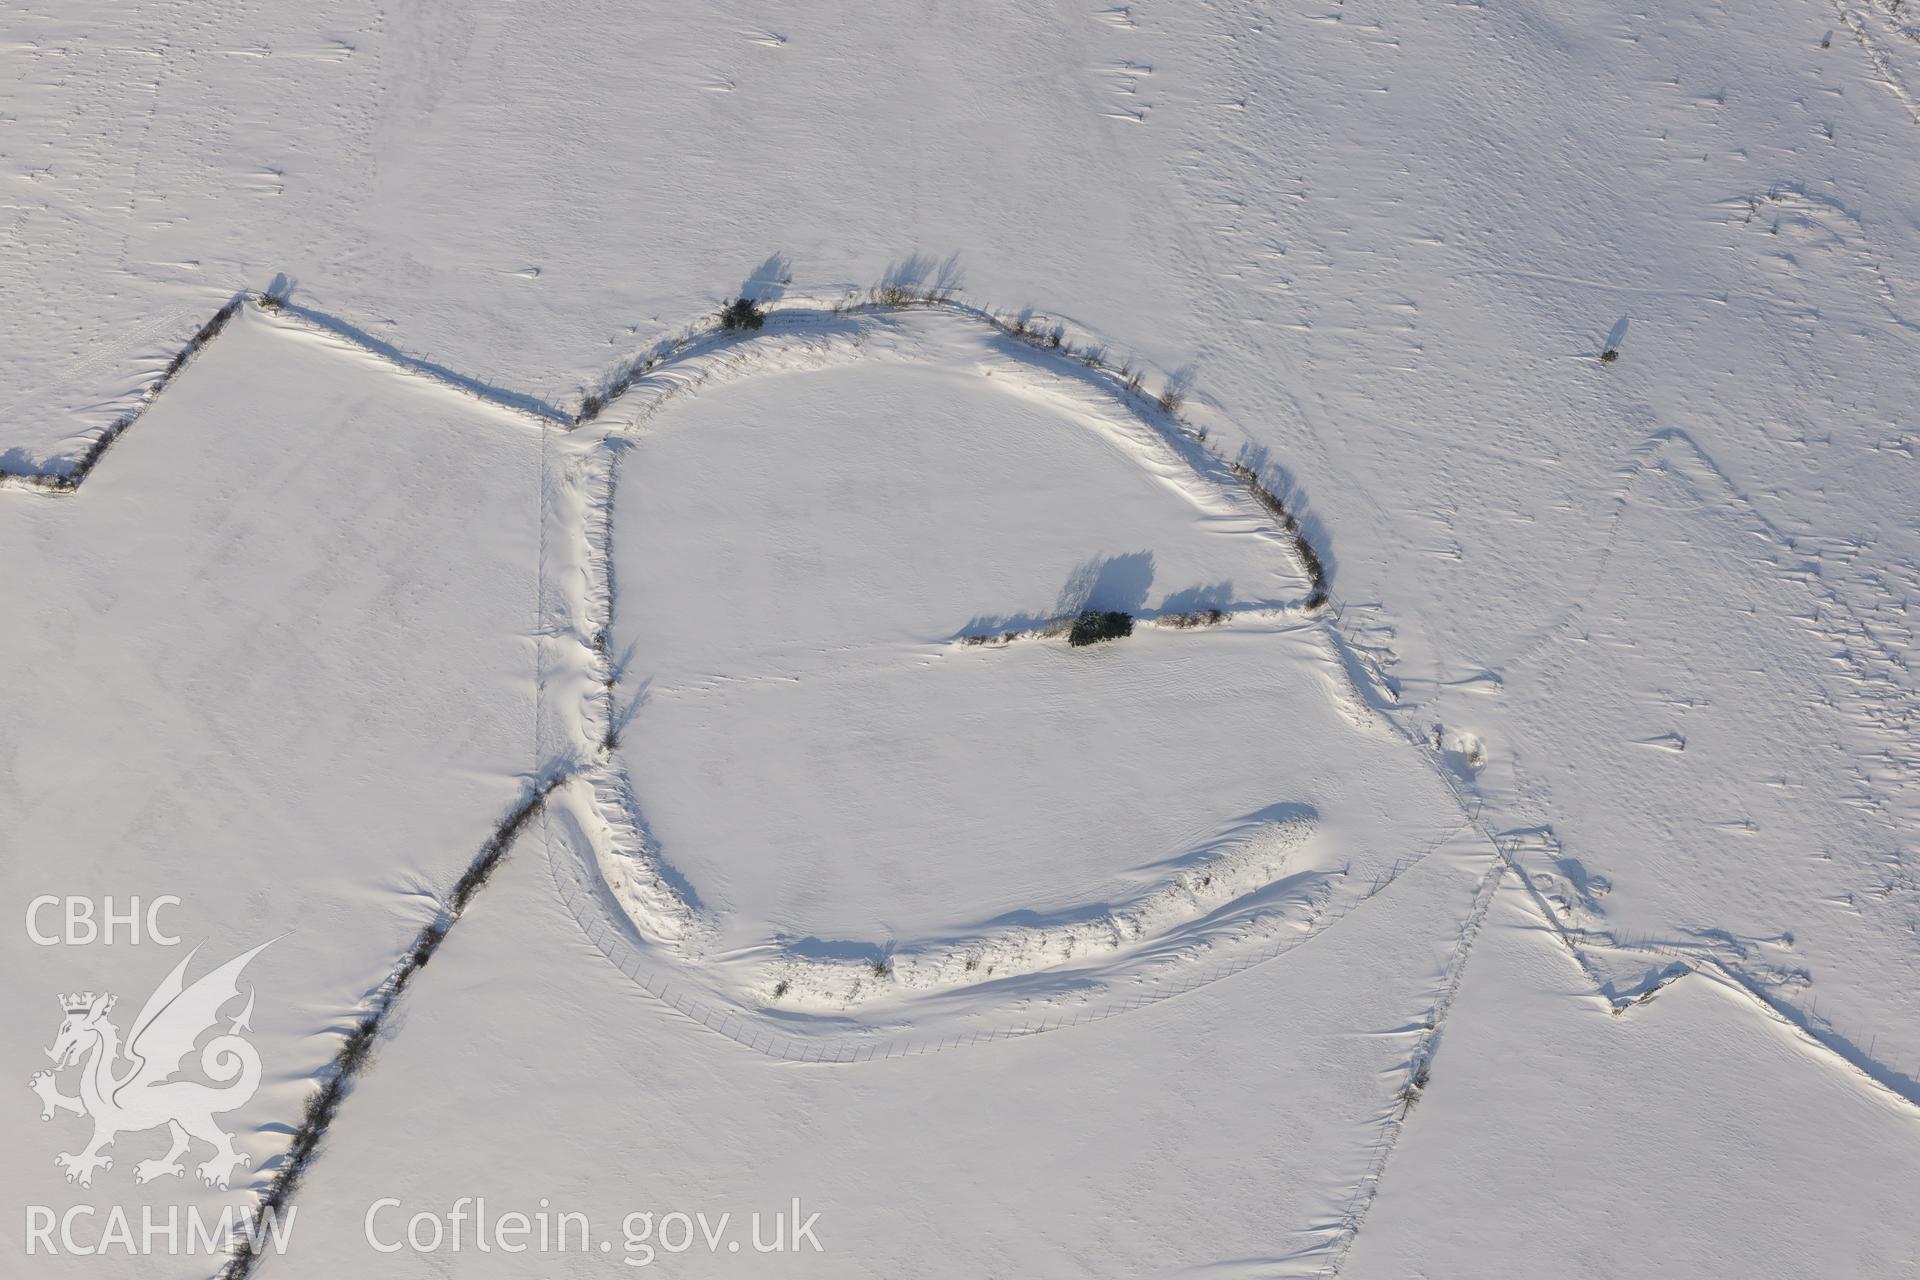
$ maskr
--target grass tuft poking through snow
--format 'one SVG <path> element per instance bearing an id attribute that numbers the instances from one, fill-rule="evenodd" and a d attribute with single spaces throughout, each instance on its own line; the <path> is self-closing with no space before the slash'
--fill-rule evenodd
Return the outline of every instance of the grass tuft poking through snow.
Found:
<path id="1" fill-rule="evenodd" d="M 1160 625 L 1183 630 L 1221 625 L 1227 619 L 1227 613 L 1218 607 L 1168 614 L 1155 620 Z"/>

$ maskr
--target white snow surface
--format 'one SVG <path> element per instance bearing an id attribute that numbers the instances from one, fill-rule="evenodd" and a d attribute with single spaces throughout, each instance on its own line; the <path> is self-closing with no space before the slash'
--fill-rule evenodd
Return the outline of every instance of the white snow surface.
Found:
<path id="1" fill-rule="evenodd" d="M 684 1275 L 1912 1276 L 1920 1253 L 1920 873 L 1915 615 L 1920 566 L 1920 25 L 1890 0 L 1622 5 L 1613 0 L 908 6 L 75 2 L 14 11 L 0 29 L 0 183 L 7 195 L 0 353 L 0 984 L 16 1098 L 0 1111 L 0 1275 L 210 1277 L 221 1255 L 25 1254 L 32 1209 L 249 1206 L 268 1193 L 308 1102 L 426 924 L 453 928 L 396 1001 L 295 1196 L 293 1244 L 258 1275 L 604 1276 L 629 1253 L 375 1252 L 362 1223 L 381 1196 L 439 1215 L 466 1196 L 503 1211 L 580 1210 L 616 1245 L 624 1213 L 820 1211 L 820 1254 L 696 1248 L 655 1261 Z M 250 1162 L 227 1189 L 131 1173 L 167 1136 L 126 1132 L 88 1188 L 62 1178 L 88 1127 L 29 1094 L 69 992 L 113 990 L 127 1016 L 196 943 L 195 973 L 273 938 L 246 974 L 263 1083 L 224 1123 Z M 180 947 L 36 944 L 25 926 L 36 897 L 175 897 Z M 454 887 L 508 813 L 554 788 L 456 919 Z M 1058 623 L 1084 605 L 1138 614 L 1128 639 L 1072 649 Z M 1283 524 L 1243 478 L 1280 497 L 1331 574 L 1324 608 Z M 717 334 L 715 310 L 739 293 L 768 307 L 763 330 Z M 153 394 L 182 344 L 239 294 L 232 322 Z M 136 414 L 89 471 L 88 443 Z"/>

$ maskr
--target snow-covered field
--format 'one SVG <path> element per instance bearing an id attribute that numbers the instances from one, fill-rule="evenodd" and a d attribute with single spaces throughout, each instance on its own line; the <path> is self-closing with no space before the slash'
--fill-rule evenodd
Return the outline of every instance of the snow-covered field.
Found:
<path id="1" fill-rule="evenodd" d="M 1920 1276 L 1920 675 L 1920 17 L 1893 0 L 1170 3 L 931 6 L 74 2 L 0 23 L 0 178 L 7 222 L 0 332 L 0 982 L 16 1101 L 0 1110 L 0 1275 L 747 1276 Z M 186 1230 L 266 1203 L 287 1235 L 257 1258 Z M 1126 638 L 1072 647 L 1065 626 L 1083 608 L 1132 614 Z M 739 295 L 765 323 L 726 333 L 716 314 Z"/>

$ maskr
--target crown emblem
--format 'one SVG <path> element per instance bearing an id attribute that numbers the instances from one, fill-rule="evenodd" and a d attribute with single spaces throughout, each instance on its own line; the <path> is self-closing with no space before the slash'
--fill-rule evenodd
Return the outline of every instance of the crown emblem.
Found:
<path id="1" fill-rule="evenodd" d="M 70 1015 L 86 1013 L 90 1010 L 96 997 L 96 992 L 89 991 L 82 993 L 74 993 L 63 996 L 61 1002 L 64 1011 Z M 109 997 L 103 1012 L 112 1005 L 113 999 Z"/>

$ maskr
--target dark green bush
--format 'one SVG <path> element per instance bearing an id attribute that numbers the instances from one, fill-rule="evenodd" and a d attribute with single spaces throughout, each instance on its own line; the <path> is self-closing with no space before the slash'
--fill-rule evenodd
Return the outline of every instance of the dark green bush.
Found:
<path id="1" fill-rule="evenodd" d="M 739 297 L 728 303 L 720 312 L 720 325 L 725 332 L 736 332 L 760 329 L 765 319 L 765 311 L 753 301 L 745 297 Z"/>
<path id="2" fill-rule="evenodd" d="M 1077 616 L 1069 632 L 1069 644 L 1075 646 L 1084 646 L 1131 635 L 1134 621 L 1132 615 L 1123 611 L 1106 611 L 1086 609 Z"/>

